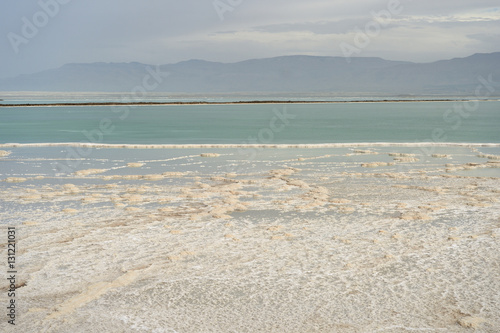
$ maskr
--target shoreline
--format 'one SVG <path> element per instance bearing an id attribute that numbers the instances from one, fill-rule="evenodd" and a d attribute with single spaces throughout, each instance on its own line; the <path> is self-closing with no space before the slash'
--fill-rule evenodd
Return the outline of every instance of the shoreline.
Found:
<path id="1" fill-rule="evenodd" d="M 2 170 L 0 177 L 0 219 L 16 232 L 16 261 L 27 267 L 15 276 L 28 310 L 18 324 L 21 331 L 77 331 L 94 323 L 105 323 L 98 329 L 112 331 L 117 327 L 144 327 L 148 330 L 163 330 L 169 317 L 168 327 L 184 333 L 203 326 L 208 331 L 310 331 L 319 326 L 327 331 L 352 332 L 352 328 L 371 333 L 385 327 L 416 327 L 457 332 L 471 321 L 482 323 L 478 330 L 490 332 L 500 325 L 498 295 L 490 291 L 500 280 L 498 243 L 500 238 L 500 154 L 465 143 L 425 142 L 380 142 L 297 145 L 314 147 L 335 146 L 347 148 L 296 150 L 261 150 L 254 159 L 238 150 L 167 150 L 96 150 L 72 148 L 19 148 L 0 150 Z M 304 303 L 329 315 L 319 318 L 304 310 Z M 390 145 L 398 148 L 350 148 L 356 145 Z M 143 307 L 152 298 L 159 299 L 145 315 Z M 156 145 L 117 145 L 121 148 L 148 148 Z M 398 312 L 397 321 L 388 323 L 386 314 Z M 407 148 L 426 145 L 444 146 L 448 148 Z M 139 326 L 134 318 L 143 318 L 148 326 Z M 96 146 L 107 144 L 87 142 L 79 145 Z M 369 322 L 355 320 L 369 314 Z M 276 318 L 286 324 L 278 328 Z M 76 145 L 69 142 L 52 145 Z M 127 323 L 119 318 L 133 318 Z M 387 286 L 399 286 L 388 291 Z M 238 311 L 226 311 L 229 306 Z"/>
<path id="2" fill-rule="evenodd" d="M 404 103 L 427 102 L 459 102 L 480 101 L 484 102 L 493 101 L 499 101 L 499 99 L 471 99 L 468 98 L 464 99 L 418 99 L 412 100 L 402 99 L 392 100 L 388 99 L 380 100 L 373 99 L 361 100 L 331 101 L 324 101 L 320 100 L 316 101 L 293 101 L 289 100 L 285 101 L 273 100 L 235 101 L 221 102 L 195 101 L 189 102 L 105 102 L 82 102 L 48 103 L 44 103 L 0 104 L 0 107 L 51 107 L 74 106 L 155 106 L 172 105 L 176 106 L 181 105 L 241 105 L 264 104 L 337 104 L 360 103 Z"/>
<path id="3" fill-rule="evenodd" d="M 500 143 L 464 143 L 442 142 L 381 142 L 325 143 L 297 144 L 134 144 L 90 143 L 68 142 L 63 142 L 59 143 L 0 143 L 0 148 L 61 147 L 101 148 L 116 149 L 185 149 L 232 148 L 256 148 L 279 149 L 294 148 L 298 149 L 311 148 L 332 148 L 355 147 L 450 147 L 500 147 Z"/>

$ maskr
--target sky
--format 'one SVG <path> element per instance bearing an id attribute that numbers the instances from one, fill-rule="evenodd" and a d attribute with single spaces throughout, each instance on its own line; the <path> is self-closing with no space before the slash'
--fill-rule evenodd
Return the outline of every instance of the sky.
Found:
<path id="1" fill-rule="evenodd" d="M 26 0 L 26 1 L 0 1 L 0 79 L 59 67 L 67 63 L 115 62 L 138 62 L 155 65 L 172 63 L 192 59 L 199 59 L 221 62 L 234 62 L 255 58 L 262 58 L 286 55 L 296 55 L 381 57 L 385 59 L 426 62 L 500 51 L 500 4 L 498 0 L 298 0 L 116 0 Z"/>

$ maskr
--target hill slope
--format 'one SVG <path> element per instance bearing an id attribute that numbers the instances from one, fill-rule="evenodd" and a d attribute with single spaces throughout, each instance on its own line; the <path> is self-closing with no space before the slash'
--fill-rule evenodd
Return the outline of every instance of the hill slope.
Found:
<path id="1" fill-rule="evenodd" d="M 477 54 L 467 57 L 421 64 L 364 57 L 352 58 L 349 63 L 342 57 L 292 56 L 248 60 L 235 63 L 219 63 L 200 60 L 192 60 L 158 67 L 139 63 L 110 63 L 68 64 L 59 68 L 13 78 L 0 80 L 0 91 L 82 91 L 125 92 L 144 85 L 144 81 L 159 92 L 316 92 L 410 94 L 473 94 L 481 76 L 487 79 L 491 74 L 494 81 L 500 82 L 500 52 L 487 54 Z M 168 76 L 162 77 L 157 87 L 152 73 L 158 70 L 163 73 L 168 72 Z M 496 84 L 496 95 L 500 90 L 500 85 Z"/>

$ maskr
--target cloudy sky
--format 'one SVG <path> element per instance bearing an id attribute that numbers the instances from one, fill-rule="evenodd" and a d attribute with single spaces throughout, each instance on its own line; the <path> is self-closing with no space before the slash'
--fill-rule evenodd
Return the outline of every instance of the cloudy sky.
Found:
<path id="1" fill-rule="evenodd" d="M 66 63 L 93 62 L 139 62 L 151 64 L 166 64 L 191 59 L 201 59 L 224 62 L 234 62 L 247 59 L 297 54 L 329 56 L 376 56 L 392 60 L 404 60 L 423 62 L 466 56 L 479 52 L 500 52 L 500 4 L 498 0 L 295 0 L 113 0 L 29 0 L 25 1 L 0 1 L 0 78 L 35 72 L 61 66 Z"/>

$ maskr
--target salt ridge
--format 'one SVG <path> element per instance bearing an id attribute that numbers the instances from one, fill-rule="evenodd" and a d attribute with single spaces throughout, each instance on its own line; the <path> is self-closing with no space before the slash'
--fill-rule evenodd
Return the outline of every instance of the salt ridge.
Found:
<path id="1" fill-rule="evenodd" d="M 116 144 L 94 143 L 75 143 L 67 142 L 65 143 L 8 143 L 0 144 L 0 148 L 17 148 L 40 147 L 71 147 L 94 148 L 115 148 L 138 149 L 171 149 L 194 148 L 332 148 L 355 147 L 426 147 L 430 146 L 439 147 L 500 147 L 500 143 L 463 143 L 441 142 L 405 142 L 401 143 L 395 142 L 375 142 L 353 143 L 330 143 L 308 144 Z"/>

